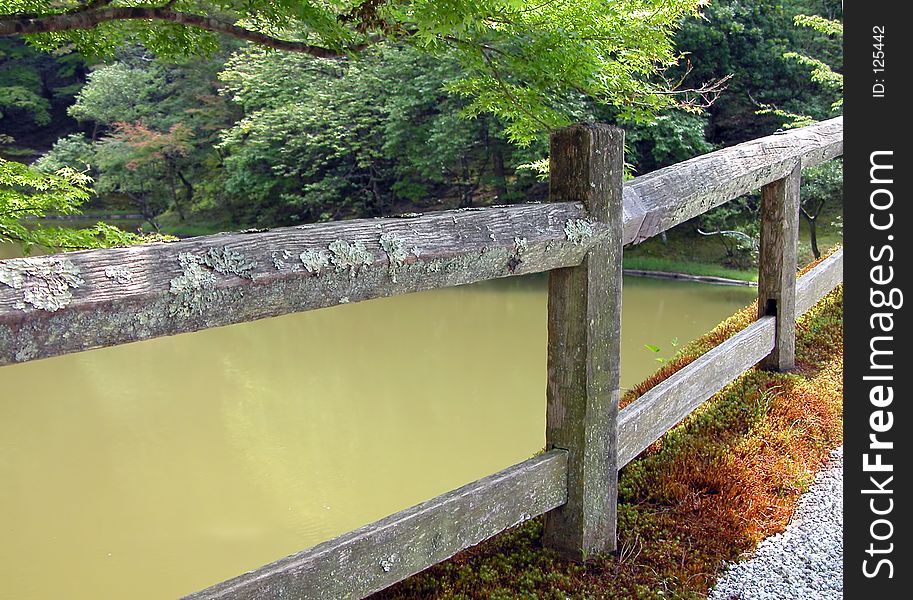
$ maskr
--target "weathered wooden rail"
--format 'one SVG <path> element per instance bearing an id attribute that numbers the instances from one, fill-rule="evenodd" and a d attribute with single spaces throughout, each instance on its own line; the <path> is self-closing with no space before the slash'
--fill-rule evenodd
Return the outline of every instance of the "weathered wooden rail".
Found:
<path id="1" fill-rule="evenodd" d="M 0 261 L 0 365 L 392 295 L 535 272 L 549 271 L 549 319 L 546 453 L 367 526 L 192 595 L 190 599 L 359 598 L 382 589 L 526 519 L 546 513 L 544 542 L 570 558 L 584 560 L 593 553 L 614 550 L 618 470 L 702 403 L 751 366 L 788 371 L 794 364 L 796 318 L 842 281 L 842 250 L 795 281 L 800 169 L 842 155 L 842 118 L 838 118 L 705 155 L 623 183 L 623 133 L 603 125 L 580 125 L 558 131 L 552 136 L 550 202 L 217 235 L 171 243 Z M 622 247 L 655 235 L 738 196 L 760 188 L 763 192 L 758 321 L 660 384 L 624 410 L 618 411 Z"/>

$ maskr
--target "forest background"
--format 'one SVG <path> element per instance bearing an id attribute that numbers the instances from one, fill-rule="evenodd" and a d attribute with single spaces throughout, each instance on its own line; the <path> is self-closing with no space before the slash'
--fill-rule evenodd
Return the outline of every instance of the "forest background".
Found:
<path id="1" fill-rule="evenodd" d="M 500 105 L 467 72 L 466 53 L 451 43 L 432 50 L 392 38 L 352 54 L 323 58 L 297 52 L 281 52 L 231 37 L 207 38 L 198 53 L 167 52 L 169 45 L 126 39 L 101 50 L 78 43 L 34 44 L 16 36 L 0 37 L 0 158 L 30 165 L 29 171 L 6 172 L 5 190 L 21 188 L 33 173 L 64 174 L 83 191 L 65 210 L 30 211 L 30 217 L 48 217 L 80 210 L 109 223 L 131 223 L 124 228 L 180 236 L 342 219 L 546 200 L 547 130 L 570 120 L 600 120 L 625 128 L 629 172 L 636 176 L 710 151 L 840 113 L 842 54 L 840 2 L 834 0 L 714 0 L 677 22 L 673 45 L 681 57 L 661 73 L 679 89 L 674 102 L 644 94 L 652 103 L 641 110 L 627 98 L 599 99 L 587 90 L 567 91 L 543 103 L 522 85 L 511 86 L 512 71 L 492 80 L 503 92 Z M 746 278 L 754 269 L 758 197 L 748 196 L 716 209 L 629 253 L 633 266 L 700 272 L 694 263 L 713 263 Z M 840 237 L 841 161 L 832 161 L 803 173 L 804 254 L 809 258 Z M 33 244 L 62 247 L 136 241 L 101 226 L 80 237 L 33 237 L 38 220 L 0 213 L 0 236 L 29 248 Z"/>

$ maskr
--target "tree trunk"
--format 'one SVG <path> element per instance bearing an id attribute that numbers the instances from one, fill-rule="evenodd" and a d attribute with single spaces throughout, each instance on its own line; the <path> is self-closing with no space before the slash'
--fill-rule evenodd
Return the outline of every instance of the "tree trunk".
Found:
<path id="1" fill-rule="evenodd" d="M 179 214 L 179 219 L 182 223 L 185 219 L 185 217 L 182 202 L 180 201 L 174 176 L 173 174 L 169 176 L 169 189 L 171 196 L 171 202 L 175 210 Z"/>
<path id="2" fill-rule="evenodd" d="M 472 183 L 469 162 L 465 154 L 461 159 L 462 181 L 460 182 L 461 198 L 459 208 L 469 208 L 473 206 L 474 187 Z"/>
<path id="3" fill-rule="evenodd" d="M 146 199 L 136 194 L 129 192 L 125 192 L 127 196 L 131 199 L 140 211 L 145 221 L 147 221 L 152 227 L 154 231 L 159 232 L 159 227 L 157 221 L 155 220 L 156 214 L 151 207 Z"/>
<path id="4" fill-rule="evenodd" d="M 503 149 L 501 143 L 496 140 L 492 145 L 491 149 L 492 157 L 492 165 L 495 189 L 499 203 L 502 203 L 507 194 L 507 186 L 505 172 L 505 167 Z"/>
<path id="5" fill-rule="evenodd" d="M 813 255 L 816 260 L 820 258 L 821 254 L 817 244 L 816 228 L 817 224 L 817 217 L 813 218 L 807 218 L 808 224 L 809 224 L 810 242 Z"/>
<path id="6" fill-rule="evenodd" d="M 817 221 L 825 202 L 820 200 L 813 214 L 804 208 L 800 208 L 800 213 L 806 220 L 809 226 L 810 243 L 814 258 L 817 260 L 821 256 L 817 241 Z"/>
<path id="7" fill-rule="evenodd" d="M 192 184 L 183 174 L 179 169 L 176 169 L 176 173 L 184 188 L 185 194 L 185 198 L 184 203 L 176 203 L 176 208 L 179 214 L 180 220 L 184 222 L 185 218 L 183 206 L 185 202 L 187 207 L 192 206 L 192 201 L 194 194 L 194 188 Z"/>
<path id="8" fill-rule="evenodd" d="M 372 173 L 370 177 L 371 193 L 374 200 L 374 206 L 373 211 L 375 216 L 381 216 L 385 213 L 385 208 L 383 196 L 380 186 L 377 179 L 374 174 L 372 168 Z"/>

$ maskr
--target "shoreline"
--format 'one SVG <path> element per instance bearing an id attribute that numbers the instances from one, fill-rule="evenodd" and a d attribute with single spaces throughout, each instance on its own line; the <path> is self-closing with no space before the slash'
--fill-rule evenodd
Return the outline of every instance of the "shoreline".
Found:
<path id="1" fill-rule="evenodd" d="M 757 283 L 753 281 L 734 279 L 715 276 L 693 275 L 683 273 L 637 269 L 622 269 L 625 275 L 663 279 L 682 280 L 723 285 L 732 285 L 753 287 L 757 287 Z"/>

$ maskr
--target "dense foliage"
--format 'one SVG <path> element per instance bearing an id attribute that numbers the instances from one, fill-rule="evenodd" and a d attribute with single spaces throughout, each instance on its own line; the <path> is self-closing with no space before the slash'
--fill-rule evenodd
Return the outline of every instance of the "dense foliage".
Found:
<path id="1" fill-rule="evenodd" d="M 677 61 L 671 37 L 681 19 L 697 10 L 703 0 L 638 0 L 555 2 L 536 0 L 458 0 L 440 1 L 326 0 L 319 2 L 292 0 L 249 1 L 233 0 L 8 0 L 0 18 L 0 35 L 23 34 L 39 48 L 57 49 L 72 45 L 86 55 L 109 55 L 126 43 L 138 43 L 162 56 L 179 57 L 216 51 L 220 34 L 266 46 L 321 58 L 351 55 L 385 41 L 409 45 L 432 57 L 448 56 L 460 65 L 460 77 L 449 85 L 450 91 L 468 98 L 467 111 L 473 114 L 489 113 L 503 119 L 510 139 L 527 143 L 539 132 L 568 122 L 567 100 L 582 95 L 617 107 L 630 118 L 641 118 L 674 102 L 660 73 Z"/>
<path id="2" fill-rule="evenodd" d="M 0 158 L 0 242 L 9 241 L 21 244 L 27 253 L 33 246 L 66 250 L 93 247 L 103 247 L 118 246 L 162 239 L 156 236 L 142 236 L 126 232 L 116 227 L 100 222 L 89 228 L 80 229 L 67 227 L 33 227 L 27 220 L 31 218 L 40 218 L 52 213 L 58 215 L 74 214 L 89 197 L 91 180 L 87 175 L 65 167 L 54 174 L 46 174 L 21 164 Z"/>
<path id="3" fill-rule="evenodd" d="M 0 154 L 9 158 L 32 159 L 51 144 L 58 135 L 74 125 L 66 114 L 66 107 L 70 104 L 83 83 L 86 70 L 85 61 L 76 53 L 66 53 L 53 56 L 35 51 L 16 40 L 0 38 Z"/>
<path id="4" fill-rule="evenodd" d="M 0 0 L 0 155 L 10 159 L 44 153 L 33 167 L 50 175 L 64 168 L 90 176 L 93 208 L 139 213 L 153 229 L 187 233 L 544 199 L 546 187 L 538 175 L 547 163 L 547 131 L 569 121 L 595 119 L 616 123 L 626 130 L 627 158 L 632 174 L 644 173 L 741 140 L 766 134 L 797 119 L 833 116 L 841 63 L 839 43 L 839 4 L 831 0 L 701 0 L 556 3 L 514 0 L 281 2 L 108 0 Z M 756 202 L 750 198 L 696 224 L 704 229 L 741 231 L 750 237 Z M 817 219 L 834 177 L 812 173 L 807 188 L 822 193 L 805 207 L 806 218 Z M 752 260 L 751 243 L 721 238 L 728 263 L 743 267 Z M 725 91 L 703 84 L 732 76 Z M 704 113 L 697 106 L 717 98 Z"/>
<path id="5" fill-rule="evenodd" d="M 676 37 L 677 47 L 689 53 L 687 62 L 691 68 L 685 79 L 693 85 L 712 74 L 727 73 L 732 74 L 724 100 L 709 108 L 710 122 L 707 138 L 716 143 L 732 144 L 769 134 L 784 123 L 782 117 L 763 110 L 771 107 L 820 120 L 835 116 L 832 105 L 837 95 L 830 89 L 822 89 L 810 76 L 809 67 L 796 60 L 794 54 L 812 56 L 839 72 L 842 68 L 842 44 L 840 39 L 822 34 L 806 26 L 796 26 L 795 20 L 798 15 L 811 15 L 834 19 L 842 17 L 842 4 L 837 0 L 713 0 L 705 10 L 703 20 L 689 20 Z M 802 25 L 808 24 L 808 18 L 799 20 Z"/>

